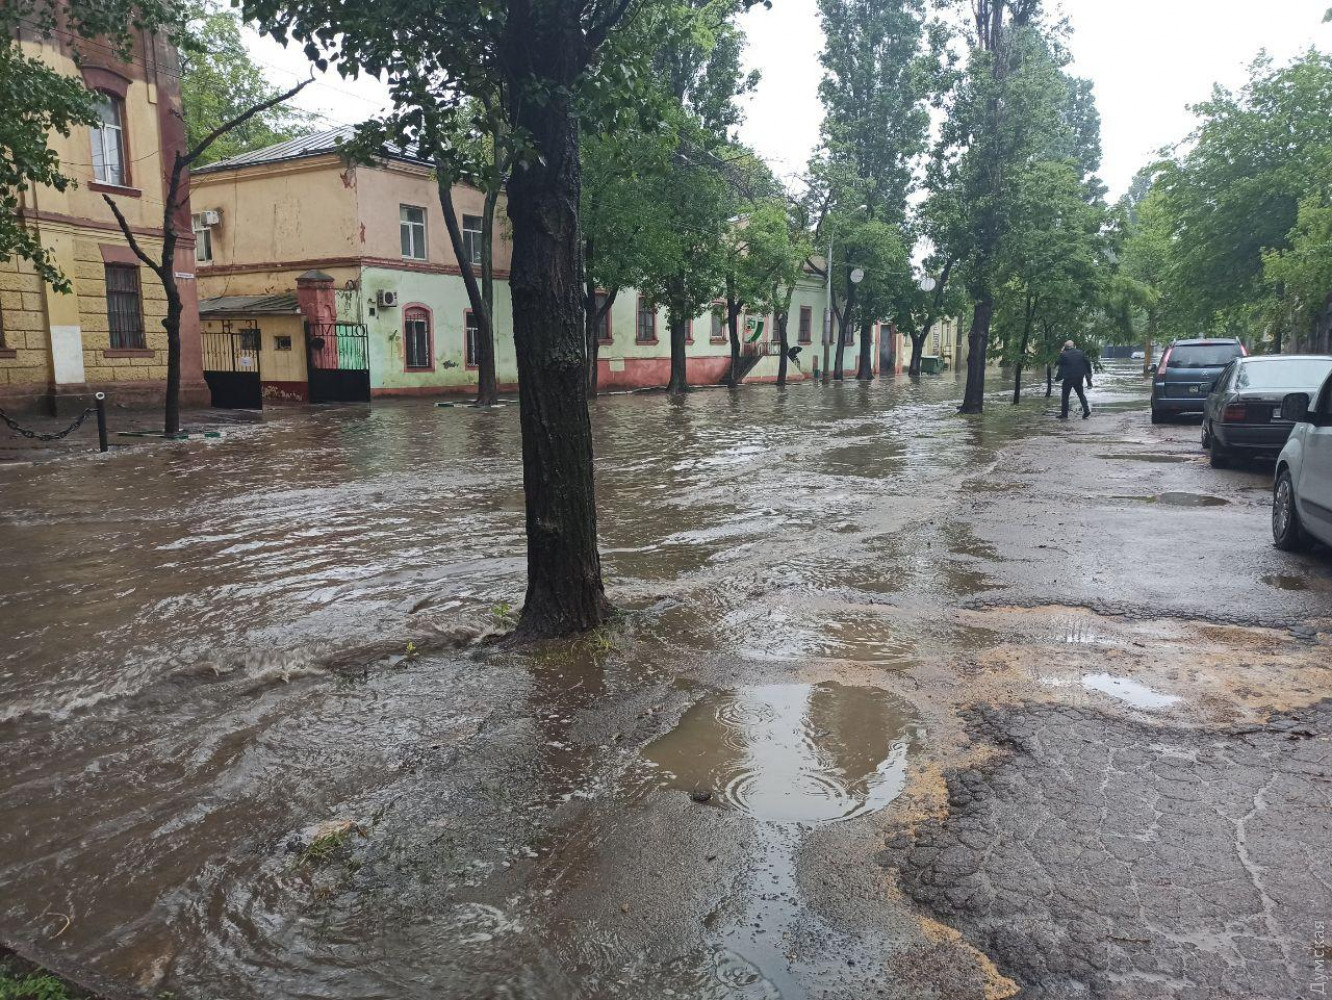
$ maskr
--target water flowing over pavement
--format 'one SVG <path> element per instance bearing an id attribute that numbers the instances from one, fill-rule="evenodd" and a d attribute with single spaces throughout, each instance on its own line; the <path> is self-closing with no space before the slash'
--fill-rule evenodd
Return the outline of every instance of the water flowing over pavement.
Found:
<path id="1" fill-rule="evenodd" d="M 186 998 L 912 997 L 1299 997 L 1319 995 L 1319 936 L 1332 914 L 1332 845 L 1326 836 L 1332 754 L 1332 556 L 1280 554 L 1269 545 L 1269 470 L 1211 471 L 1197 447 L 1197 425 L 1149 426 L 1141 379 L 1121 368 L 1098 381 L 1093 420 L 1059 423 L 1042 397 L 1012 408 L 997 385 L 982 419 L 955 416 L 956 378 L 700 391 L 681 401 L 647 393 L 593 402 L 601 538 L 608 589 L 623 618 L 588 637 L 518 652 L 484 642 L 522 600 L 524 563 L 517 410 L 440 409 L 419 401 L 282 412 L 217 438 L 0 467 L 0 815 L 0 939 L 29 943 L 153 993 Z"/>

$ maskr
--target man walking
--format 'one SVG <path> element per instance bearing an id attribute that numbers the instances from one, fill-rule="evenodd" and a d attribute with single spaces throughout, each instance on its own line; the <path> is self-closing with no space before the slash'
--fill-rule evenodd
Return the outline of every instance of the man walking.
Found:
<path id="1" fill-rule="evenodd" d="M 1072 340 L 1067 340 L 1058 359 L 1056 379 L 1062 381 L 1061 408 L 1059 419 L 1067 419 L 1069 414 L 1070 393 L 1075 391 L 1083 409 L 1083 419 L 1090 417 L 1090 408 L 1083 388 L 1084 380 L 1087 388 L 1092 388 L 1092 365 L 1085 353 L 1077 348 Z"/>

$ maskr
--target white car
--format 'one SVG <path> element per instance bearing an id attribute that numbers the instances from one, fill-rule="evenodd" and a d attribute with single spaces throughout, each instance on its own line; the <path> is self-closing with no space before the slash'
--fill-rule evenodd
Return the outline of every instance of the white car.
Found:
<path id="1" fill-rule="evenodd" d="M 1307 393 L 1292 393 L 1283 398 L 1281 418 L 1296 422 L 1287 442 L 1277 459 L 1272 518 L 1274 543 L 1282 550 L 1292 551 L 1308 547 L 1314 539 L 1332 547 L 1332 377 L 1328 377 L 1312 402 Z"/>

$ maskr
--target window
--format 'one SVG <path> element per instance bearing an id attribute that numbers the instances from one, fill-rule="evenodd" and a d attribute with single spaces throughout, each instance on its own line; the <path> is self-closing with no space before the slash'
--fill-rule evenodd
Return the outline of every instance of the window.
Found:
<path id="1" fill-rule="evenodd" d="M 426 260 L 426 218 L 424 208 L 402 205 L 400 209 L 400 229 L 402 257 L 408 259 Z"/>
<path id="2" fill-rule="evenodd" d="M 193 233 L 195 237 L 195 259 L 197 263 L 207 263 L 213 260 L 211 241 L 211 228 L 204 222 L 201 214 L 196 213 L 191 216 Z"/>
<path id="3" fill-rule="evenodd" d="M 693 318 L 686 320 L 686 344 L 693 344 L 694 340 L 693 333 Z"/>
<path id="4" fill-rule="evenodd" d="M 726 339 L 726 332 L 724 326 L 722 312 L 718 309 L 714 309 L 711 315 L 711 334 L 710 338 L 713 343 L 724 343 Z"/>
<path id="5" fill-rule="evenodd" d="M 466 310 L 464 314 L 465 354 L 465 367 L 474 368 L 478 366 L 479 350 L 478 351 L 479 324 L 472 310 Z"/>
<path id="6" fill-rule="evenodd" d="M 260 351 L 262 346 L 261 331 L 259 328 L 244 328 L 239 331 L 240 337 L 240 349 L 243 351 Z"/>
<path id="7" fill-rule="evenodd" d="M 482 237 L 483 221 L 481 217 L 472 215 L 462 215 L 462 235 L 464 255 L 471 264 L 478 266 L 482 263 Z"/>
<path id="8" fill-rule="evenodd" d="M 854 327 L 848 323 L 843 333 L 843 344 L 847 346 L 852 346 L 855 344 L 856 334 Z M 934 337 L 938 337 L 937 329 Z"/>
<path id="9" fill-rule="evenodd" d="M 422 308 L 407 308 L 404 313 L 404 334 L 406 351 L 405 365 L 408 370 L 427 370 L 433 368 L 433 359 L 431 322 L 429 312 Z"/>
<path id="10" fill-rule="evenodd" d="M 132 265 L 106 264 L 105 268 L 106 290 L 111 349 L 144 349 L 146 345 L 144 336 L 138 268 Z"/>
<path id="11" fill-rule="evenodd" d="M 802 305 L 799 316 L 798 342 L 802 344 L 810 344 L 812 341 L 812 307 Z"/>
<path id="12" fill-rule="evenodd" d="M 606 309 L 597 326 L 597 343 L 608 344 L 612 342 L 610 319 L 610 310 Z M 595 297 L 595 308 L 599 311 L 604 308 L 608 298 L 607 294 L 603 292 L 596 292 Z"/>
<path id="13" fill-rule="evenodd" d="M 275 336 L 274 341 L 274 351 L 292 351 L 292 336 Z"/>
<path id="14" fill-rule="evenodd" d="M 638 299 L 637 311 L 636 340 L 640 343 L 653 343 L 657 341 L 656 324 L 656 308 L 641 296 Z"/>
<path id="15" fill-rule="evenodd" d="M 91 128 L 93 167 L 95 180 L 108 184 L 124 186 L 127 180 L 125 166 L 124 146 L 123 103 L 119 97 L 101 92 L 96 111 L 100 122 Z"/>

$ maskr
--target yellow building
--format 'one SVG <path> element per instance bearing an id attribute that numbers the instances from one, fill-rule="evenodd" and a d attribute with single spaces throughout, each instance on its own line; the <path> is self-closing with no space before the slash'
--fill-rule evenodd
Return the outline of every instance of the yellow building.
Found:
<path id="1" fill-rule="evenodd" d="M 69 137 L 50 136 L 64 173 L 76 182 L 63 192 L 43 186 L 20 193 L 19 214 L 73 285 L 72 293 L 56 293 L 25 261 L 0 261 L 0 406 L 10 410 L 39 409 L 59 413 L 82 408 L 95 390 L 106 391 L 112 405 L 154 405 L 163 399 L 166 375 L 165 295 L 158 279 L 131 251 L 103 196 L 114 198 L 147 253 L 160 252 L 166 163 L 185 142 L 178 83 L 180 60 L 168 42 L 146 32 L 138 34 L 129 58 L 122 61 L 104 46 L 87 46 L 78 63 L 60 39 L 44 39 L 24 29 L 19 40 L 25 53 L 81 80 L 99 95 L 100 125 L 75 129 Z M 194 252 L 187 207 L 178 222 L 184 233 L 175 264 L 185 302 L 182 324 L 182 405 L 206 405 L 208 397 L 202 376 L 193 272 Z"/>

